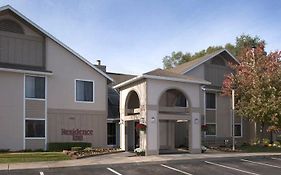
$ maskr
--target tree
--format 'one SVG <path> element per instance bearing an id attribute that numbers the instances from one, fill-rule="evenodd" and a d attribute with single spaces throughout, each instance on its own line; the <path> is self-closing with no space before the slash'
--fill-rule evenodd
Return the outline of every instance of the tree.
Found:
<path id="1" fill-rule="evenodd" d="M 233 49 L 232 53 L 234 54 L 232 55 L 238 56 L 241 51 L 243 51 L 243 49 L 248 48 L 252 48 L 259 47 L 257 46 L 261 44 L 265 45 L 265 41 L 260 38 L 259 36 L 255 36 L 253 37 L 249 35 L 243 34 L 238 37 L 236 37 L 235 48 L 236 49 Z"/>
<path id="2" fill-rule="evenodd" d="M 180 51 L 176 52 L 175 51 L 170 54 L 172 55 L 166 56 L 162 60 L 164 68 L 167 69 L 172 68 L 176 66 L 184 63 L 198 58 L 203 56 L 207 54 L 213 53 L 215 51 L 219 50 L 223 48 L 222 46 L 211 46 L 206 49 L 207 50 L 202 50 L 193 54 L 189 53 L 190 52 L 184 53 Z"/>
<path id="3" fill-rule="evenodd" d="M 235 45 L 228 43 L 223 47 L 224 46 L 211 46 L 206 49 L 200 51 L 193 54 L 189 53 L 190 52 L 184 53 L 180 51 L 176 52 L 172 52 L 170 56 L 165 56 L 162 61 L 163 63 L 163 67 L 166 69 L 172 68 L 176 66 L 184 63 L 201 57 L 208 54 L 213 53 L 213 52 L 224 48 L 226 49 L 235 56 L 238 56 L 239 52 L 244 48 L 249 47 L 257 47 L 258 44 L 261 43 L 265 44 L 265 41 L 260 38 L 261 37 L 255 36 L 253 37 L 249 35 L 243 34 L 238 37 L 236 37 L 236 40 Z"/>
<path id="4" fill-rule="evenodd" d="M 191 61 L 192 60 L 191 56 L 192 57 L 190 53 L 185 53 L 185 54 L 181 52 L 182 51 L 176 52 L 175 51 L 171 53 L 171 56 L 165 56 L 163 59 L 164 68 L 171 68 L 176 66 L 185 62 Z"/>
<path id="5" fill-rule="evenodd" d="M 280 63 L 281 55 L 281 51 L 272 52 L 267 54 L 264 49 L 264 41 L 260 40 L 256 47 L 252 49 L 251 44 L 245 46 L 245 48 L 240 48 L 240 52 L 237 57 L 240 63 L 235 65 L 230 63 L 230 65 L 233 69 L 233 74 L 227 75 L 224 81 L 222 90 L 224 95 L 230 95 L 231 89 L 235 89 L 235 105 L 237 114 L 247 118 L 251 121 L 257 122 L 262 124 L 262 126 L 268 126 L 267 131 L 277 131 L 281 129 L 281 61 Z"/>

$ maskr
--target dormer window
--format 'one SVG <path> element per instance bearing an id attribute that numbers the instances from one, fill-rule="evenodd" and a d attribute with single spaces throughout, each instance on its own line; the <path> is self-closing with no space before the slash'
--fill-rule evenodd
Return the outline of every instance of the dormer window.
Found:
<path id="1" fill-rule="evenodd" d="M 12 20 L 8 19 L 2 19 L 4 20 L 0 20 L 0 31 L 11 32 L 13 33 L 24 34 L 24 31 L 20 24 L 19 24 L 16 22 Z"/>

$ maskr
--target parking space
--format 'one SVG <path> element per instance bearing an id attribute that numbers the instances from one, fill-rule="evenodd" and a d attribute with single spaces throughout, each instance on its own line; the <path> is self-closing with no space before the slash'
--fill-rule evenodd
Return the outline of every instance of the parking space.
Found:
<path id="1" fill-rule="evenodd" d="M 1 172 L 0 170 L 0 175 L 18 175 L 22 174 L 31 175 L 77 175 L 75 174 L 84 175 L 144 175 L 179 175 L 183 174 L 188 175 L 208 175 L 212 174 L 221 175 L 241 175 L 245 174 L 254 175 L 281 175 L 281 157 L 276 156 L 274 157 L 254 157 L 232 158 L 224 158 L 193 160 L 179 161 L 173 161 L 162 163 L 152 163 L 124 164 L 105 166 L 88 166 L 74 167 L 62 168 L 48 169 L 26 170 L 21 170 L 6 172 Z"/>
<path id="2" fill-rule="evenodd" d="M 120 167 L 116 166 L 114 169 L 118 174 L 116 175 L 128 175 L 149 174 L 147 175 L 154 174 L 169 175 L 176 174 L 199 175 L 207 175 L 212 174 L 221 175 L 219 174 L 228 175 L 248 174 L 253 175 L 281 175 L 281 157 L 259 157 L 257 158 L 236 158 L 220 159 L 202 160 L 198 160 L 182 162 L 176 163 L 178 162 L 172 162 L 163 164 L 145 165 L 128 165 Z"/>
<path id="3" fill-rule="evenodd" d="M 126 164 L 128 165 L 116 166 L 110 167 L 119 173 L 123 175 L 145 175 L 143 174 L 147 175 L 166 174 L 170 174 L 174 173 L 174 171 L 170 169 L 164 167 L 159 164 L 151 165 L 138 165 Z"/>

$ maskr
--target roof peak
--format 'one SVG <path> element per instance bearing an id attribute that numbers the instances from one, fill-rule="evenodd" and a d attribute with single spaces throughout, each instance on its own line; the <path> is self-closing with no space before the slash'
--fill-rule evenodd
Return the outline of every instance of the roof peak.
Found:
<path id="1" fill-rule="evenodd" d="M 49 38 L 54 41 L 65 49 L 67 50 L 82 61 L 83 62 L 88 65 L 96 71 L 102 75 L 106 78 L 111 81 L 113 81 L 113 79 L 109 77 L 106 73 L 103 72 L 95 66 L 89 61 L 76 52 L 72 49 L 59 40 L 49 33 L 35 23 L 18 11 L 10 5 L 8 4 L 9 5 L 5 5 L 1 7 L 0 8 L 0 12 L 8 9 L 28 23 Z"/>
<path id="2" fill-rule="evenodd" d="M 224 48 L 205 55 L 196 59 L 186 62 L 175 67 L 167 70 L 175 73 L 184 74 L 188 72 L 198 66 L 213 58 L 218 55 L 224 52 L 226 52 L 235 62 L 239 63 L 239 61 L 226 49 Z"/>

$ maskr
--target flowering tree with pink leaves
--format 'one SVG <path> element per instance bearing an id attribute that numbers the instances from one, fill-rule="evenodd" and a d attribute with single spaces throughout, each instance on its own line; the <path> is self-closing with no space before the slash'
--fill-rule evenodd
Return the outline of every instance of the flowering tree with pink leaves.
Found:
<path id="1" fill-rule="evenodd" d="M 235 91 L 235 103 L 236 113 L 240 116 L 245 117 L 252 121 L 261 123 L 263 126 L 267 126 L 267 131 L 280 131 L 281 127 L 281 57 L 281 52 L 279 51 L 271 52 L 267 54 L 264 49 L 264 42 L 260 42 L 256 48 L 247 47 L 242 49 L 237 58 L 241 64 L 229 64 L 233 69 L 233 74 L 226 75 L 223 84 L 223 95 L 230 95 L 233 88 Z"/>

